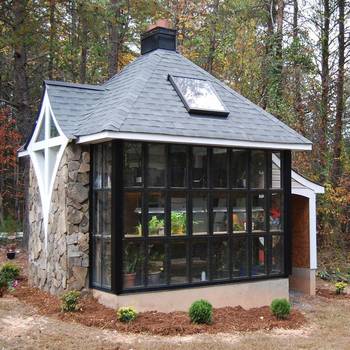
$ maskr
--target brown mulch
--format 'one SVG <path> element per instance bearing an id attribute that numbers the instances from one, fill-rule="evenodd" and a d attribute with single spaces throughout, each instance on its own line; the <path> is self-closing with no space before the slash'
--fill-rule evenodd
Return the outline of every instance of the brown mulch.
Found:
<path id="1" fill-rule="evenodd" d="M 316 290 L 316 294 L 319 296 L 324 297 L 330 299 L 337 299 L 341 300 L 348 299 L 350 300 L 350 294 L 342 293 L 344 294 L 336 294 L 336 292 L 332 290 L 324 288 L 319 288 Z"/>
<path id="2" fill-rule="evenodd" d="M 199 333 L 215 333 L 237 331 L 246 331 L 269 330 L 274 328 L 295 329 L 299 328 L 305 324 L 306 320 L 302 313 L 297 310 L 292 310 L 291 314 L 287 320 L 277 320 L 271 313 L 269 307 L 263 307 L 246 310 L 241 307 L 227 307 L 214 309 L 213 316 L 213 323 L 210 325 L 197 325 L 190 323 L 187 312 L 178 312 L 164 313 L 153 311 L 140 313 L 135 321 L 127 324 L 118 321 L 114 310 L 108 308 L 98 303 L 96 299 L 89 295 L 82 296 L 80 303 L 80 311 L 69 313 L 64 313 L 60 311 L 60 302 L 58 298 L 36 288 L 29 288 L 24 280 L 13 294 L 18 299 L 35 307 L 39 314 L 46 316 L 53 316 L 65 321 L 75 322 L 104 329 L 111 329 L 123 332 L 142 333 L 147 333 L 157 335 L 187 335 Z"/>

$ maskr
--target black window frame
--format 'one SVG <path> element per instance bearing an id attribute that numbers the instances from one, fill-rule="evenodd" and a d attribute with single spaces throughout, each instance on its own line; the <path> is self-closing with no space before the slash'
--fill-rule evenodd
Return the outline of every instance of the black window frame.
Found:
<path id="1" fill-rule="evenodd" d="M 192 188 L 192 179 L 191 162 L 192 148 L 197 145 L 187 145 L 187 183 L 185 187 L 170 187 L 169 155 L 171 144 L 165 144 L 166 150 L 166 182 L 164 187 L 148 187 L 147 161 L 148 142 L 140 142 L 142 146 L 142 176 L 144 180 L 141 187 L 125 187 L 123 179 L 123 146 L 125 141 L 112 141 L 112 201 L 111 205 L 112 211 L 112 288 L 108 290 L 116 294 L 120 294 L 156 290 L 164 290 L 230 283 L 235 283 L 243 281 L 279 278 L 285 278 L 290 274 L 291 266 L 291 252 L 289 218 L 289 207 L 291 183 L 290 151 L 276 150 L 266 150 L 265 179 L 265 189 L 250 189 L 250 156 L 252 149 L 243 149 L 249 152 L 247 188 L 231 188 L 231 159 L 232 149 L 238 148 L 226 147 L 228 154 L 228 182 L 226 188 L 212 188 L 211 161 L 212 147 L 207 146 L 209 156 L 208 187 L 204 188 Z M 152 241 L 163 241 L 167 255 L 165 268 L 166 278 L 166 284 L 157 286 L 147 286 L 147 255 L 144 259 L 143 270 L 144 281 L 142 286 L 127 289 L 123 289 L 123 241 L 138 240 L 143 246 L 143 250 Z M 145 201 L 143 199 L 143 215 L 142 219 L 146 233 L 141 237 L 133 238 L 123 237 L 123 207 L 125 191 L 132 191 L 141 192 L 143 197 L 147 192 L 164 192 L 166 197 L 165 214 L 165 236 L 148 236 L 147 227 L 147 210 Z M 183 236 L 170 235 L 170 203 L 171 193 L 185 192 L 187 200 L 187 234 Z M 186 245 L 187 264 L 186 269 L 189 283 L 170 284 L 170 258 L 169 254 L 171 242 L 184 241 Z M 192 235 L 192 196 L 194 192 L 208 192 L 208 214 L 209 230 L 207 235 Z M 191 283 L 192 279 L 191 269 L 192 243 L 201 240 L 207 241 L 208 280 L 195 283 Z M 219 240 L 227 240 L 229 245 L 229 278 L 212 280 L 212 244 Z M 212 197 L 215 192 L 219 193 L 226 192 L 228 199 L 228 232 L 224 234 L 213 234 L 213 214 Z M 248 276 L 239 278 L 233 277 L 232 266 L 232 250 L 233 241 L 239 238 L 245 238 L 248 245 Z M 264 193 L 266 197 L 265 211 L 266 231 L 253 233 L 251 229 L 251 197 L 254 192 Z M 232 198 L 234 193 L 245 193 L 247 198 L 246 211 L 247 229 L 245 233 L 233 233 L 232 214 Z M 268 273 L 262 276 L 252 276 L 251 266 L 252 256 L 251 246 L 253 237 L 263 236 L 265 240 L 266 251 L 265 262 Z M 283 198 L 282 204 L 283 220 L 283 226 L 280 232 L 269 232 L 269 210 L 271 193 L 281 193 Z M 283 260 L 284 264 L 282 273 L 270 273 L 271 263 L 272 235 L 281 235 L 283 239 Z M 271 154 L 275 152 L 280 152 L 281 158 L 280 165 L 281 189 L 268 188 L 272 174 Z"/>

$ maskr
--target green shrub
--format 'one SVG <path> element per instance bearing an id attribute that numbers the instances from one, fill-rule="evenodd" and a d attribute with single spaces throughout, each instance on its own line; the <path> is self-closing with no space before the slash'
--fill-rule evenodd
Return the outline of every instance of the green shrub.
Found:
<path id="1" fill-rule="evenodd" d="M 3 265 L 0 270 L 0 274 L 2 277 L 4 279 L 9 283 L 15 280 L 19 277 L 20 273 L 20 268 L 16 265 L 12 263 L 9 262 L 4 264 Z"/>
<path id="2" fill-rule="evenodd" d="M 72 290 L 63 294 L 61 297 L 61 310 L 64 312 L 70 312 L 77 311 L 78 309 L 78 302 L 80 295 L 81 295 L 79 291 Z"/>
<path id="3" fill-rule="evenodd" d="M 271 304 L 270 308 L 273 315 L 276 316 L 277 319 L 284 319 L 288 317 L 290 313 L 291 309 L 291 304 L 285 299 L 274 299 Z"/>
<path id="4" fill-rule="evenodd" d="M 200 299 L 202 300 L 195 301 L 191 306 L 189 310 L 189 316 L 191 320 L 191 322 L 199 324 L 210 324 L 212 321 L 212 306 L 208 301 L 204 300 Z"/>
<path id="5" fill-rule="evenodd" d="M 341 294 L 343 293 L 345 288 L 347 287 L 347 283 L 342 281 L 340 282 L 335 283 L 336 293 L 337 294 Z"/>
<path id="6" fill-rule="evenodd" d="M 131 307 L 122 307 L 117 310 L 117 317 L 119 321 L 124 322 L 130 322 L 136 319 L 137 315 L 137 312 Z"/>

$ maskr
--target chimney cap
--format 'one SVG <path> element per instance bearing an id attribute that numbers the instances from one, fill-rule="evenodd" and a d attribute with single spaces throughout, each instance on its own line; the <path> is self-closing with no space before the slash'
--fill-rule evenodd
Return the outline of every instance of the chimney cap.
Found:
<path id="1" fill-rule="evenodd" d="M 174 51 L 176 51 L 176 30 L 169 28 L 170 24 L 170 20 L 159 20 L 153 25 L 149 26 L 148 30 L 141 35 L 141 55 L 151 51 L 158 49 L 164 49 Z"/>

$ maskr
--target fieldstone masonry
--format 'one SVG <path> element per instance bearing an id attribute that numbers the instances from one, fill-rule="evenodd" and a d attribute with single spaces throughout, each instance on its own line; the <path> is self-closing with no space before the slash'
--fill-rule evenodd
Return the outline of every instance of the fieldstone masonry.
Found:
<path id="1" fill-rule="evenodd" d="M 65 150 L 59 166 L 54 185 L 51 202 L 48 226 L 48 234 L 47 249 L 45 249 L 45 236 L 39 190 L 34 170 L 31 164 L 30 173 L 29 202 L 29 222 L 30 226 L 29 243 L 29 281 L 31 285 L 39 287 L 53 294 L 59 294 L 70 289 L 82 290 L 88 288 L 89 246 L 89 202 L 90 156 L 89 147 L 70 143 Z"/>

